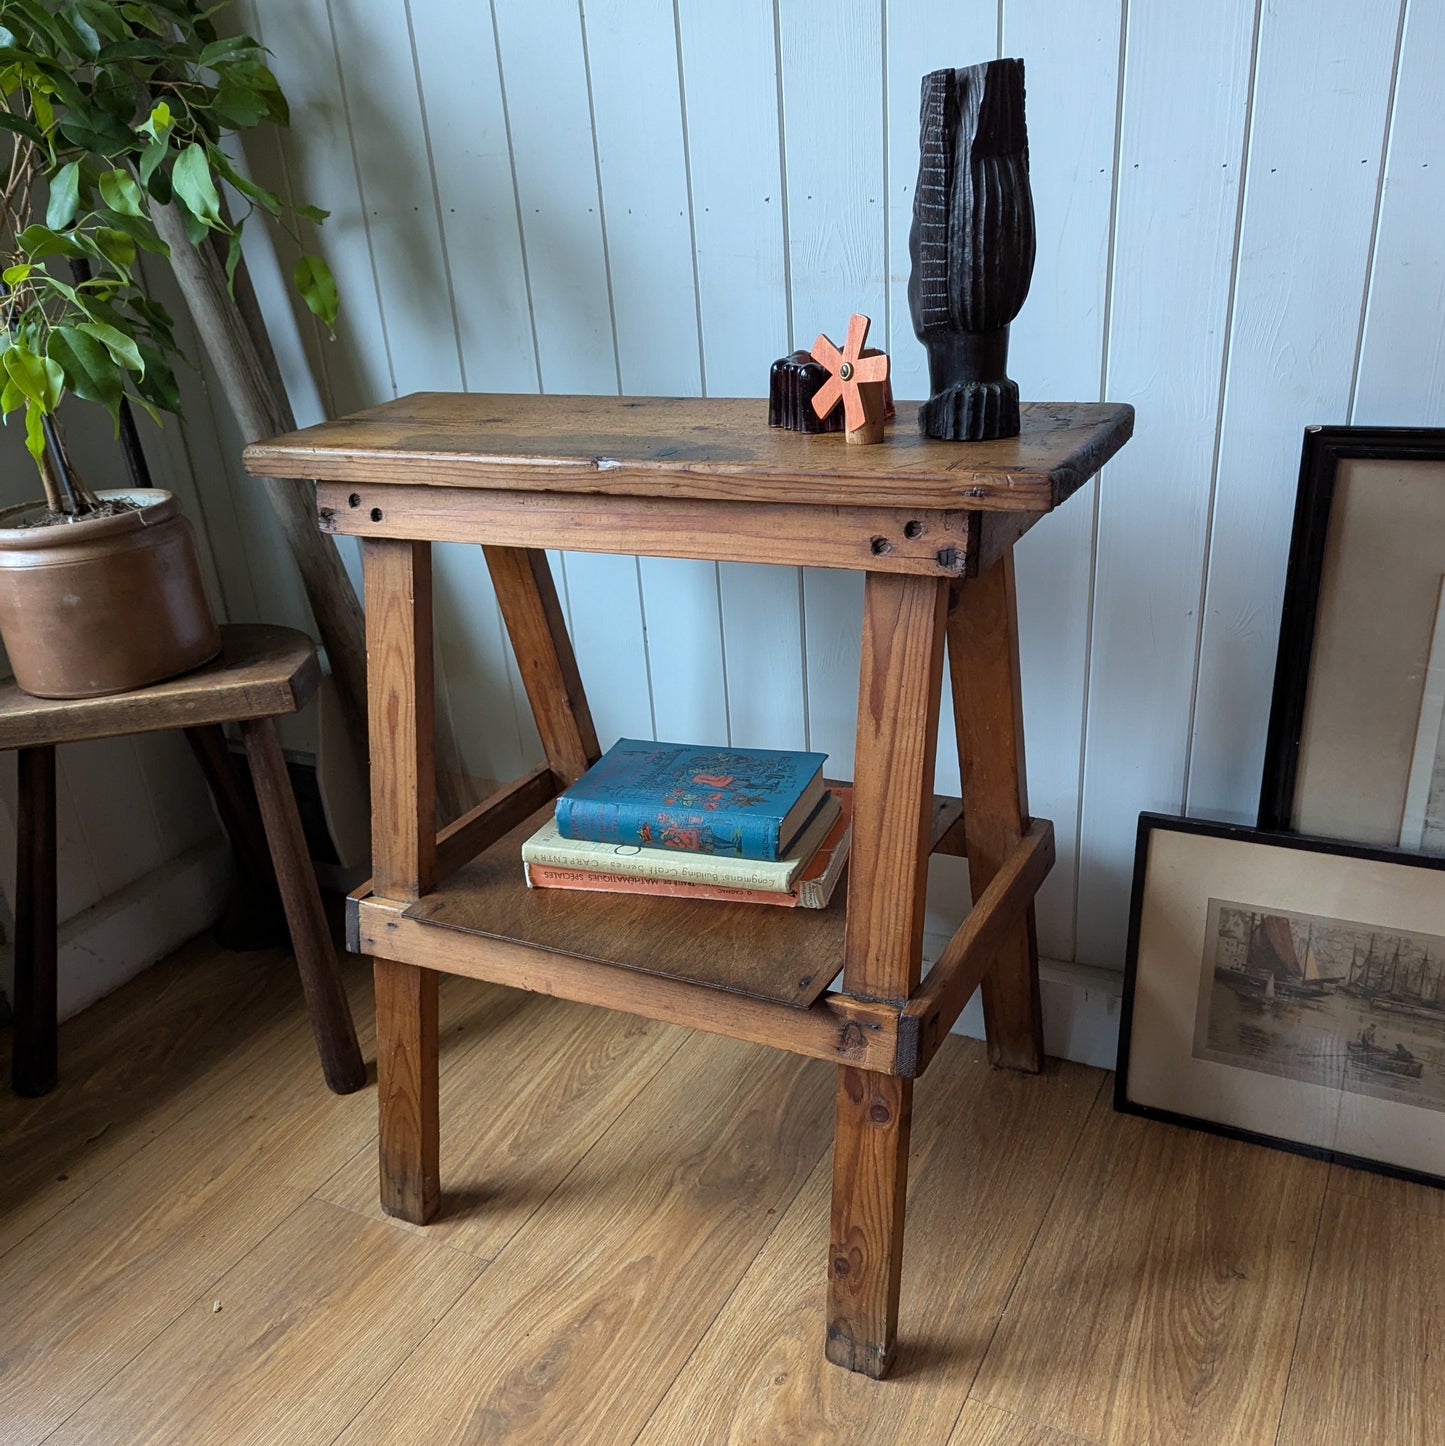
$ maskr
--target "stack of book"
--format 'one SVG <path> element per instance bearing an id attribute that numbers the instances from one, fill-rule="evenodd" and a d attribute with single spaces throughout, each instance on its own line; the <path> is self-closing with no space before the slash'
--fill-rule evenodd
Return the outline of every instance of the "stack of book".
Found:
<path id="1" fill-rule="evenodd" d="M 825 754 L 697 746 L 622 739 L 557 799 L 554 816 L 523 845 L 522 854 L 528 887 L 629 893 L 822 909 L 828 905 L 846 865 L 851 834 L 850 789 L 826 787 L 822 775 Z"/>

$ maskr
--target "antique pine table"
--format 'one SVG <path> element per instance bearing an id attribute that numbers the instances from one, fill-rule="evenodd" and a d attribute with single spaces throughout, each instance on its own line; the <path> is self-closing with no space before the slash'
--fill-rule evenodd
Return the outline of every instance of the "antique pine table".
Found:
<path id="1" fill-rule="evenodd" d="M 1131 435 L 1132 409 L 1112 404 L 1026 405 L 1021 437 L 973 445 L 920 437 L 914 406 L 903 403 L 883 445 L 847 447 L 840 436 L 770 431 L 762 401 L 418 394 L 246 449 L 250 472 L 317 480 L 321 529 L 360 537 L 364 562 L 371 743 L 373 877 L 350 904 L 349 946 L 375 959 L 382 1207 L 420 1224 L 439 1207 L 437 973 L 458 974 L 667 1020 L 831 1061 L 838 1065 L 826 1350 L 830 1361 L 879 1377 L 895 1343 L 912 1090 L 973 991 L 981 985 L 992 1063 L 1036 1072 L 1042 1047 L 1032 900 L 1054 857 L 1051 824 L 1029 818 L 1025 788 L 1011 547 L 1021 534 L 1086 482 Z M 543 548 L 859 569 L 865 574 L 851 853 L 846 890 L 824 911 L 525 888 L 518 850 L 560 792 L 600 755 L 596 736 Z M 435 541 L 482 544 L 547 759 L 438 833 L 435 828 L 431 545 Z M 920 977 L 927 858 L 932 850 L 967 854 L 975 904 L 926 977 Z M 932 790 L 945 642 L 965 798 L 936 798 Z"/>

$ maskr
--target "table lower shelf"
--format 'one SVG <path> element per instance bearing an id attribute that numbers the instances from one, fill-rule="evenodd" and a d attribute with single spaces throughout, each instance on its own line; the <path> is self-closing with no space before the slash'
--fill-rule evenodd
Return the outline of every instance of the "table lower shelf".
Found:
<path id="1" fill-rule="evenodd" d="M 927 1062 L 919 1044 L 928 1032 L 947 1029 L 963 1000 L 946 1019 L 930 998 L 936 981 L 930 974 L 916 1017 L 911 1003 L 875 1001 L 826 990 L 841 966 L 846 908 L 841 883 L 828 910 L 527 889 L 520 861 L 521 844 L 545 817 L 550 802 L 411 904 L 358 891 L 349 903 L 348 948 L 375 958 L 621 1010 L 886 1074 L 917 1074 Z M 935 852 L 961 852 L 961 809 L 957 798 L 935 798 L 931 834 Z M 1009 883 L 1010 904 L 1022 904 L 1022 888 Z M 1038 878 L 1024 880 L 1030 898 Z M 974 928 L 995 912 L 989 907 Z"/>
<path id="2" fill-rule="evenodd" d="M 466 934 L 519 943 L 594 963 L 667 977 L 806 1010 L 821 995 L 842 965 L 845 910 L 841 884 L 828 908 L 822 910 L 622 894 L 527 888 L 522 871 L 521 846 L 551 813 L 549 804 L 405 910 L 405 918 Z"/>

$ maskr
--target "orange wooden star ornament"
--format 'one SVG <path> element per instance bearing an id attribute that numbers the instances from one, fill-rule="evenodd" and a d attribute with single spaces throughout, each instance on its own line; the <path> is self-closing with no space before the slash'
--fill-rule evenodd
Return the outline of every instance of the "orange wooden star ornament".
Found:
<path id="1" fill-rule="evenodd" d="M 885 409 L 884 386 L 889 370 L 889 357 L 879 350 L 864 348 L 871 319 L 861 313 L 850 316 L 844 347 L 841 351 L 822 333 L 812 347 L 812 357 L 831 374 L 813 398 L 813 407 L 820 417 L 826 416 L 841 398 L 844 405 L 847 443 L 876 443 L 882 441 Z"/>

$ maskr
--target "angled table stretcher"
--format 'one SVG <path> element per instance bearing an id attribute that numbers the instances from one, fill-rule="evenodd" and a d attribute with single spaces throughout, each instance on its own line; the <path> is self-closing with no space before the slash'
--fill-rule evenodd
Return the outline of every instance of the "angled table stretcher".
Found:
<path id="1" fill-rule="evenodd" d="M 419 394 L 248 448 L 246 466 L 256 474 L 317 479 L 320 527 L 361 538 L 364 563 L 372 750 L 373 880 L 351 905 L 351 947 L 375 958 L 382 1206 L 420 1224 L 439 1206 L 437 972 L 455 973 L 684 1024 L 835 1062 L 838 1066 L 826 1353 L 832 1362 L 879 1377 L 890 1363 L 896 1328 L 913 1083 L 980 984 L 993 1064 L 1036 1072 L 1042 1053 L 1033 899 L 1055 856 L 1051 825 L 1027 812 L 1011 545 L 1088 480 L 1130 436 L 1133 410 L 1110 404 L 1026 405 L 1021 437 L 975 445 L 933 441 L 917 434 L 915 406 L 902 404 L 884 445 L 845 447 L 842 438 L 769 431 L 762 401 Z M 822 911 L 525 888 L 519 845 L 600 751 L 544 551 L 549 548 L 855 569 L 866 574 L 855 764 L 853 842 L 845 896 Z M 545 750 L 546 762 L 435 832 L 431 542 L 481 544 Z M 925 978 L 920 978 L 927 856 L 934 850 L 967 855 L 975 905 Z M 956 719 L 964 799 L 934 797 L 933 774 L 945 651 Z"/>

